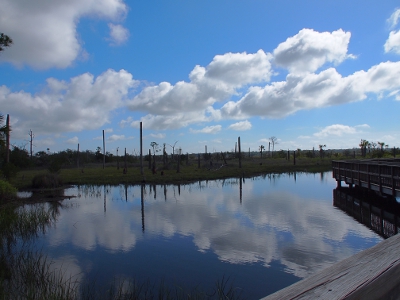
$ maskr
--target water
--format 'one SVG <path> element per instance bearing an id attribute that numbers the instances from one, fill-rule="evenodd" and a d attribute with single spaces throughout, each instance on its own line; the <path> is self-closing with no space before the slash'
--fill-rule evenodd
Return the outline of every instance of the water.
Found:
<path id="1" fill-rule="evenodd" d="M 333 206 L 333 190 L 337 185 L 330 172 L 318 174 L 295 174 L 271 175 L 243 180 L 235 179 L 197 182 L 189 185 L 173 186 L 122 186 L 74 187 L 66 190 L 65 194 L 77 196 L 64 201 L 54 226 L 37 239 L 37 245 L 54 260 L 54 266 L 64 268 L 66 277 L 70 275 L 84 282 L 93 280 L 105 286 L 116 278 L 158 281 L 164 280 L 166 284 L 188 288 L 197 287 L 203 290 L 210 290 L 218 280 L 229 278 L 229 282 L 248 299 L 259 299 L 380 242 L 383 238 L 358 222 L 341 210 Z"/>

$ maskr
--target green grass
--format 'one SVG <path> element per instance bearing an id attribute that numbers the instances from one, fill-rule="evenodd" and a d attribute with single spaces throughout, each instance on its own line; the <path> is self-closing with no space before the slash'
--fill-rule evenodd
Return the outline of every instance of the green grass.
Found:
<path id="1" fill-rule="evenodd" d="M 187 164 L 184 160 L 180 166 L 180 173 L 177 172 L 177 164 L 173 163 L 163 168 L 162 162 L 157 162 L 157 171 L 155 175 L 148 167 L 148 162 L 144 162 L 143 167 L 144 174 L 141 176 L 139 164 L 129 164 L 125 175 L 122 167 L 118 170 L 115 164 L 109 164 L 103 169 L 102 165 L 94 165 L 77 168 L 61 169 L 58 174 L 65 185 L 80 184 L 112 185 L 123 184 L 139 184 L 143 183 L 156 184 L 184 184 L 201 180 L 209 180 L 239 177 L 251 177 L 264 174 L 273 173 L 298 172 L 318 172 L 331 170 L 331 158 L 322 159 L 316 158 L 302 158 L 296 159 L 296 166 L 291 159 L 290 161 L 280 158 L 252 158 L 242 159 L 242 164 L 240 168 L 238 159 L 227 160 L 227 165 L 223 165 L 223 161 L 215 162 L 211 166 L 209 162 L 202 162 L 199 169 L 197 161 L 193 160 Z M 36 176 L 50 172 L 46 170 L 25 170 L 19 172 L 17 176 L 10 182 L 19 189 L 28 188 L 32 188 L 32 180 Z"/>
<path id="2" fill-rule="evenodd" d="M 8 182 L 0 179 L 0 205 L 1 205 L 8 202 L 14 200 L 16 197 L 17 191 L 18 190 L 14 187 Z"/>

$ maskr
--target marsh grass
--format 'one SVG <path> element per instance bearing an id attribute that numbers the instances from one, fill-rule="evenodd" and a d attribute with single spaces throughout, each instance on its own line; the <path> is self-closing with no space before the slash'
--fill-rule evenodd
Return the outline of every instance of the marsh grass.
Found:
<path id="1" fill-rule="evenodd" d="M 37 233 L 44 232 L 47 226 L 51 224 L 52 220 L 52 214 L 51 210 L 47 210 L 42 206 L 35 206 L 28 209 L 24 207 L 17 207 L 13 205 L 0 209 L 0 228 L 1 246 L 5 245 L 9 246 L 9 244 L 15 243 L 17 239 L 21 239 L 25 241 L 37 236 Z"/>
<path id="2" fill-rule="evenodd" d="M 217 281 L 214 287 L 208 292 L 198 287 L 194 287 L 190 289 L 183 288 L 178 285 L 168 286 L 163 279 L 156 283 L 149 280 L 149 279 L 141 281 L 134 279 L 121 279 L 115 278 L 109 285 L 104 288 L 99 288 L 92 282 L 81 287 L 80 290 L 79 299 L 88 300 L 93 300 L 97 299 L 102 300 L 116 300 L 139 299 L 157 299 L 161 300 L 184 299 L 202 300 L 209 299 L 243 299 L 241 289 L 234 287 L 232 281 L 228 278 L 223 277 L 222 279 Z"/>
<path id="3" fill-rule="evenodd" d="M 36 252 L 26 248 L 11 254 L 8 260 L 10 268 L 10 274 L 9 279 L 3 280 L 2 285 L 3 299 L 77 299 L 78 281 L 72 277 L 66 278 L 63 269 L 52 269 L 52 262 L 40 251 Z"/>
<path id="4" fill-rule="evenodd" d="M 92 165 L 81 168 L 60 169 L 59 176 L 63 183 L 68 185 L 77 184 L 113 185 L 122 184 L 139 184 L 143 183 L 154 184 L 182 184 L 194 182 L 201 180 L 207 180 L 222 179 L 236 177 L 251 177 L 268 173 L 303 172 L 318 172 L 331 170 L 331 159 L 307 158 L 302 158 L 296 159 L 296 165 L 294 165 L 292 160 L 287 160 L 283 158 L 248 158 L 242 160 L 242 166 L 239 168 L 239 160 L 235 159 L 227 160 L 227 165 L 222 161 L 213 161 L 212 165 L 207 161 L 202 161 L 199 169 L 197 162 L 193 160 L 187 164 L 182 160 L 179 173 L 172 163 L 164 168 L 161 162 L 157 162 L 157 169 L 155 174 L 144 164 L 143 169 L 144 175 L 140 174 L 140 166 L 137 164 L 129 164 L 125 175 L 122 168 L 118 169 L 115 165 L 110 164 L 104 169 L 99 165 Z M 18 188 L 29 188 L 33 178 L 38 175 L 45 174 L 47 171 L 39 170 L 26 170 L 20 172 L 11 182 Z"/>
<path id="5" fill-rule="evenodd" d="M 134 279 L 120 279 L 116 278 L 106 286 L 100 286 L 90 279 L 81 280 L 83 274 L 68 275 L 67 268 L 61 265 L 57 267 L 54 261 L 46 256 L 42 250 L 36 250 L 31 242 L 40 233 L 45 233 L 47 229 L 57 219 L 60 205 L 51 203 L 31 206 L 16 207 L 10 205 L 0 210 L 0 299 L 64 299 L 68 300 L 83 299 L 105 299 L 114 300 L 137 299 L 240 299 L 240 290 L 233 288 L 230 279 L 221 278 L 210 291 L 206 292 L 196 287 L 190 290 L 182 288 L 178 285 L 166 285 L 164 279 L 157 283 L 146 280 L 141 281 Z"/>
<path id="6" fill-rule="evenodd" d="M 62 186 L 62 180 L 58 174 L 56 173 L 45 173 L 41 174 L 38 174 L 33 177 L 32 182 L 32 188 L 40 189 L 44 189 L 55 188 Z"/>
<path id="7" fill-rule="evenodd" d="M 35 252 L 25 249 L 26 250 L 15 253 L 8 258 L 9 273 L 7 277 L 0 278 L 0 299 L 60 299 L 73 300 L 77 299 L 86 300 L 116 300 L 139 299 L 218 299 L 241 299 L 241 289 L 234 288 L 229 278 L 217 281 L 213 289 L 207 292 L 198 287 L 187 289 L 183 288 L 178 285 L 168 287 L 162 279 L 158 284 L 149 280 L 139 281 L 135 279 L 129 279 L 121 280 L 115 279 L 108 285 L 104 287 L 99 287 L 93 282 L 81 282 L 78 274 L 74 276 L 67 276 L 65 271 L 61 268 L 56 269 L 52 266 L 53 262 L 40 252 Z"/>
<path id="8" fill-rule="evenodd" d="M 0 179 L 0 205 L 3 204 L 7 203 L 16 199 L 17 191 L 18 190 L 14 187 L 8 182 Z"/>

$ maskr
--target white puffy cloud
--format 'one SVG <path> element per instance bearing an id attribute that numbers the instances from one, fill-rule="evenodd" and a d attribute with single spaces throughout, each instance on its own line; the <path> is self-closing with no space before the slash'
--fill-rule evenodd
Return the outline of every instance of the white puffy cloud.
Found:
<path id="1" fill-rule="evenodd" d="M 159 139 L 163 139 L 167 136 L 166 135 L 162 133 L 154 134 L 153 133 L 149 135 L 151 136 L 151 137 Z"/>
<path id="2" fill-rule="evenodd" d="M 133 122 L 133 118 L 129 116 L 126 120 L 122 120 L 119 122 L 119 126 L 122 128 L 123 128 L 129 125 Z"/>
<path id="3" fill-rule="evenodd" d="M 66 141 L 68 144 L 78 144 L 79 142 L 79 140 L 77 136 L 76 136 L 72 138 L 71 138 Z"/>
<path id="4" fill-rule="evenodd" d="M 12 51 L 5 51 L 0 57 L 0 61 L 7 61 L 19 66 L 22 66 L 26 64 L 38 69 L 45 69 L 54 67 L 59 68 L 64 68 L 70 65 L 83 51 L 77 31 L 77 27 L 79 20 L 83 17 L 91 17 L 109 20 L 122 20 L 127 12 L 127 7 L 122 0 L 101 0 L 103 1 L 89 0 L 51 1 L 43 0 L 31 1 L 17 0 L 0 0 L 1 13 L 0 24 L 0 28 L 13 39 Z"/>
<path id="5" fill-rule="evenodd" d="M 390 27 L 391 28 L 393 29 L 398 23 L 399 18 L 400 20 L 400 9 L 396 9 L 387 21 Z"/>
<path id="6" fill-rule="evenodd" d="M 345 32 L 341 29 L 331 32 L 318 32 L 311 29 L 302 29 L 294 36 L 289 38 L 278 46 L 273 52 L 274 58 L 274 62 L 278 65 L 288 69 L 291 73 L 314 72 L 326 63 L 333 63 L 338 64 L 347 58 L 352 56 L 347 55 L 348 44 L 349 44 L 351 33 L 349 32 Z"/>
<path id="7" fill-rule="evenodd" d="M 110 23 L 108 24 L 110 31 L 110 36 L 111 44 L 114 45 L 119 45 L 124 43 L 129 37 L 129 30 L 121 25 L 119 24 L 114 24 Z"/>
<path id="8" fill-rule="evenodd" d="M 396 62 L 389 62 L 383 62 L 370 68 L 368 71 L 359 71 L 354 73 L 353 75 L 349 76 L 353 89 L 361 91 L 364 93 L 373 93 L 377 94 L 382 93 L 390 93 L 393 91 L 397 91 L 400 87 L 400 61 Z"/>
<path id="9" fill-rule="evenodd" d="M 195 133 L 200 133 L 215 134 L 222 130 L 222 126 L 220 125 L 217 125 L 213 126 L 208 126 L 203 128 L 199 130 L 190 129 L 190 132 Z"/>
<path id="10" fill-rule="evenodd" d="M 114 135 L 116 134 L 112 135 L 107 139 L 110 141 L 115 141 L 124 140 L 126 139 L 125 135 Z"/>
<path id="11" fill-rule="evenodd" d="M 396 30 L 392 30 L 390 33 L 388 38 L 386 42 L 385 41 L 384 49 L 386 53 L 391 52 L 393 52 L 397 54 L 400 54 L 400 31 Z M 397 25 L 400 18 L 400 9 L 396 9 L 387 21 L 391 29 L 394 29 Z"/>
<path id="12" fill-rule="evenodd" d="M 386 53 L 391 52 L 393 52 L 397 54 L 400 54 L 400 31 L 391 31 L 388 38 L 386 42 L 385 41 L 384 49 Z"/>
<path id="13" fill-rule="evenodd" d="M 230 125 L 228 128 L 233 130 L 240 131 L 250 130 L 252 126 L 252 124 L 247 120 L 239 122 Z"/>
<path id="14" fill-rule="evenodd" d="M 5 86 L 0 86 L 0 107 L 12 116 L 14 138 L 22 138 L 30 128 L 34 128 L 36 134 L 46 134 L 66 132 L 76 132 L 84 130 L 95 129 L 108 123 L 110 119 L 110 112 L 122 106 L 130 91 L 137 83 L 132 77 L 132 75 L 124 70 L 116 71 L 112 70 L 108 70 L 96 77 L 89 73 L 84 74 L 71 78 L 70 82 L 59 81 L 53 78 L 49 79 L 44 89 L 37 94 L 33 94 L 22 91 L 14 92 L 9 89 Z"/>
<path id="15" fill-rule="evenodd" d="M 349 126 L 340 124 L 335 124 L 326 127 L 316 133 L 314 133 L 314 136 L 321 137 L 326 137 L 334 135 L 335 136 L 340 136 L 357 133 L 357 129 L 354 127 Z"/>
<path id="16" fill-rule="evenodd" d="M 193 111 L 195 112 L 188 112 L 184 113 L 178 112 L 173 115 L 166 115 L 168 116 L 148 114 L 138 120 L 133 120 L 130 124 L 131 127 L 138 128 L 140 127 L 140 122 L 144 123 L 146 128 L 154 130 L 176 129 L 188 126 L 191 124 L 210 121 L 210 118 L 203 112 Z"/>
<path id="17" fill-rule="evenodd" d="M 261 116 L 273 118 L 281 118 L 301 110 L 311 109 L 341 104 L 362 100 L 366 98 L 368 93 L 389 93 L 400 88 L 400 62 L 386 62 L 372 67 L 367 71 L 359 71 L 347 77 L 342 77 L 335 69 L 330 68 L 317 74 L 313 73 L 309 73 L 301 75 L 291 74 L 287 76 L 286 81 L 278 82 L 274 82 L 264 87 L 255 86 L 248 89 L 248 93 L 237 102 L 231 101 L 227 102 L 221 109 L 221 114 L 223 118 L 235 118 L 239 119 L 254 116 Z"/>
<path id="18" fill-rule="evenodd" d="M 159 128 L 166 128 L 181 127 L 204 119 L 204 115 L 212 113 L 212 109 L 208 110 L 214 103 L 225 100 L 233 94 L 237 94 L 237 90 L 249 84 L 268 81 L 271 75 L 270 55 L 261 50 L 254 54 L 240 53 L 230 53 L 215 56 L 212 62 L 206 67 L 196 66 L 189 75 L 190 82 L 181 81 L 173 85 L 167 82 L 162 82 L 155 86 L 146 87 L 136 96 L 129 102 L 128 107 L 132 110 L 137 110 L 144 111 L 150 114 L 144 118 L 153 120 L 150 128 L 154 129 Z M 186 116 L 192 114 L 194 118 L 189 118 Z M 168 124 L 172 121 L 174 125 Z"/>

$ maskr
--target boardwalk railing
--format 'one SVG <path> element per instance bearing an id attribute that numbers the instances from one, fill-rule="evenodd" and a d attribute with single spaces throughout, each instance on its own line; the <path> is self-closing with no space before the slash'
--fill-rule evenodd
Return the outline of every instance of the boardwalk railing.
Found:
<path id="1" fill-rule="evenodd" d="M 301 299 L 344 299 L 348 300 L 371 299 L 399 299 L 400 291 L 400 235 L 397 234 L 364 251 L 360 252 L 313 275 L 262 299 L 262 300 Z"/>
<path id="2" fill-rule="evenodd" d="M 355 185 L 377 191 L 383 194 L 387 194 L 396 197 L 400 197 L 400 159 L 389 159 L 385 160 L 381 159 L 371 160 L 352 160 L 342 161 L 336 160 L 332 161 L 333 176 L 340 186 L 341 181 L 343 181 L 347 184 L 351 185 Z"/>

